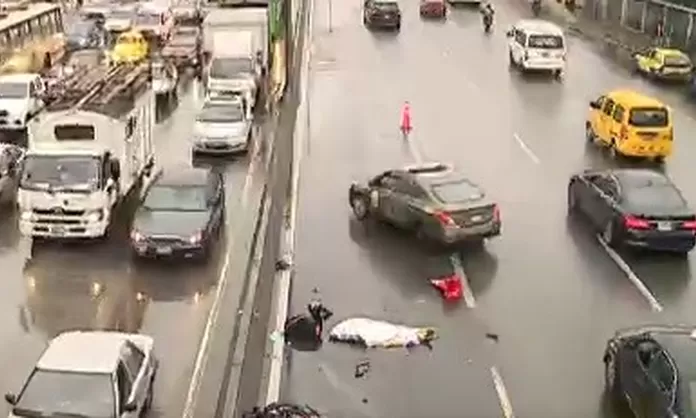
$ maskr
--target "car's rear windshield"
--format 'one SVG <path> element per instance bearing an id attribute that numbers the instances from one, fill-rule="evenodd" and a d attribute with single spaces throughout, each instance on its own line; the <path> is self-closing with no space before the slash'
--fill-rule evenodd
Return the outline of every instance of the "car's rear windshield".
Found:
<path id="1" fill-rule="evenodd" d="M 624 190 L 622 198 L 624 204 L 631 212 L 649 215 L 657 213 L 663 214 L 672 211 L 681 213 L 687 205 L 685 200 L 677 188 L 669 181 L 669 180 L 650 176 L 652 177 L 639 177 L 625 178 L 621 180 L 621 185 Z"/>
<path id="2" fill-rule="evenodd" d="M 459 180 L 436 184 L 431 185 L 431 191 L 438 200 L 444 203 L 464 203 L 482 199 L 485 195 L 483 191 L 477 186 L 467 180 Z"/>
<path id="3" fill-rule="evenodd" d="M 662 107 L 637 107 L 630 110 L 629 117 L 629 124 L 636 127 L 666 127 L 669 123 L 669 113 L 667 109 Z"/>
<path id="4" fill-rule="evenodd" d="M 398 3 L 394 2 L 377 2 L 374 4 L 376 8 L 382 11 L 398 11 Z"/>
<path id="5" fill-rule="evenodd" d="M 676 54 L 672 55 L 664 56 L 664 65 L 670 67 L 687 67 L 691 65 L 691 62 L 688 57 L 680 54 Z"/>
<path id="6" fill-rule="evenodd" d="M 562 49 L 564 46 L 564 42 L 563 37 L 556 35 L 530 35 L 528 39 L 528 47 L 532 48 L 549 49 Z"/>

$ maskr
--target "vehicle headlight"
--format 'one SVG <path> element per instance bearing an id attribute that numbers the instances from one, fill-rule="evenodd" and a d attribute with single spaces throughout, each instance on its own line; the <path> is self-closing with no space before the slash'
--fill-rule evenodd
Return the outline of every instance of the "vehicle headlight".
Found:
<path id="1" fill-rule="evenodd" d="M 136 230 L 132 230 L 130 236 L 132 241 L 136 243 L 139 243 L 144 241 L 145 240 L 145 236 L 143 234 Z"/>
<path id="2" fill-rule="evenodd" d="M 31 211 L 23 211 L 21 215 L 21 220 L 26 221 L 31 221 L 35 220 L 35 214 Z"/>
<path id="3" fill-rule="evenodd" d="M 98 222 L 102 220 L 104 214 L 102 209 L 92 211 L 88 212 L 87 217 L 87 222 L 90 223 L 94 223 Z"/>
<path id="4" fill-rule="evenodd" d="M 202 233 L 203 232 L 199 231 L 190 236 L 188 240 L 190 244 L 194 245 L 199 244 L 202 240 Z"/>

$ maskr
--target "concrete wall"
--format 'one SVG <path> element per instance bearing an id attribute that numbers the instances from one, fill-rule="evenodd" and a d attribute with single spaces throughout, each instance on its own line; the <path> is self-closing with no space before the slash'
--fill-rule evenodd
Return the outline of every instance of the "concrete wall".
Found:
<path id="1" fill-rule="evenodd" d="M 696 0 L 677 0 L 672 1 L 654 0 L 585 0 L 583 11 L 585 17 L 606 22 L 610 24 L 618 24 L 635 31 L 657 36 L 659 26 L 662 25 L 664 29 L 664 36 L 661 42 L 665 45 L 674 46 L 685 50 L 693 55 L 696 51 L 696 31 L 694 25 L 696 18 Z M 677 1 L 685 4 L 689 4 L 693 7 L 677 4 Z"/>

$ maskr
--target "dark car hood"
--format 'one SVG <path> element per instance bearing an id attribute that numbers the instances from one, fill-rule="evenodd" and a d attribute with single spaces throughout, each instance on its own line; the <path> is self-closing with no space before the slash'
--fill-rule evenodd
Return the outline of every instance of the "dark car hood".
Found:
<path id="1" fill-rule="evenodd" d="M 171 235 L 187 237 L 204 228 L 210 216 L 210 212 L 204 211 L 179 211 L 156 211 L 142 210 L 137 213 L 133 223 L 133 228 L 142 234 L 147 236 L 154 235 Z"/>

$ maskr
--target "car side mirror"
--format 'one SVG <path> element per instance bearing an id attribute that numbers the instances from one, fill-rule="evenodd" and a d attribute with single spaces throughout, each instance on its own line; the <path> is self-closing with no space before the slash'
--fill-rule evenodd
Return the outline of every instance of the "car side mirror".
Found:
<path id="1" fill-rule="evenodd" d="M 506 37 L 510 38 L 511 37 L 513 36 L 513 32 L 512 30 L 508 30 L 506 33 Z"/>
<path id="2" fill-rule="evenodd" d="M 17 397 L 15 394 L 11 393 L 6 393 L 5 396 L 5 401 L 11 405 L 15 405 L 17 402 Z"/>
<path id="3" fill-rule="evenodd" d="M 589 104 L 592 109 L 594 109 L 599 110 L 600 108 L 599 104 L 595 101 L 591 101 Z"/>
<path id="4" fill-rule="evenodd" d="M 137 410 L 137 404 L 133 401 L 129 402 L 127 402 L 124 406 L 124 408 L 123 408 L 125 412 L 133 412 Z"/>

